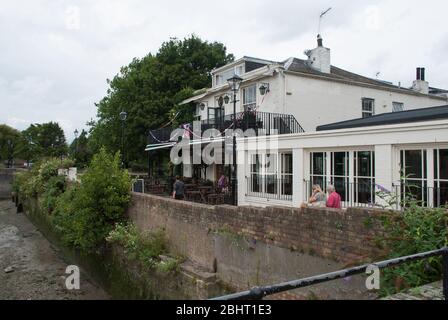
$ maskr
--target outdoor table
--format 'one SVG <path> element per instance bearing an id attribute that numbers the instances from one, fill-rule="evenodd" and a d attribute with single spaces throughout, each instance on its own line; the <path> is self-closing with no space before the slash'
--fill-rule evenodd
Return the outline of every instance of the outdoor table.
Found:
<path id="1" fill-rule="evenodd" d="M 210 194 L 207 196 L 208 202 L 208 204 L 219 205 L 224 203 L 224 194 L 220 193 L 221 194 L 217 194 L 213 193 L 214 194 Z"/>
<path id="2" fill-rule="evenodd" d="M 198 187 L 198 189 L 201 195 L 201 197 L 204 203 L 207 203 L 207 200 L 206 196 L 211 193 L 212 193 L 213 187 L 211 186 L 201 186 L 203 187 Z"/>
<path id="3" fill-rule="evenodd" d="M 186 200 L 189 201 L 197 202 L 197 200 L 199 200 L 203 199 L 202 193 L 199 191 L 187 191 L 185 192 Z"/>

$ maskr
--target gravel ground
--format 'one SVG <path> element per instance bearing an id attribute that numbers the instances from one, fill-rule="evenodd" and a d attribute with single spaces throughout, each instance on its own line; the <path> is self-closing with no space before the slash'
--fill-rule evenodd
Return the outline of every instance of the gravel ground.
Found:
<path id="1" fill-rule="evenodd" d="M 108 295 L 88 277 L 81 268 L 80 283 L 80 290 L 67 290 L 65 286 L 66 268 L 69 264 L 64 258 L 26 217 L 23 213 L 17 215 L 15 205 L 10 200 L 0 201 L 0 300 L 10 299 L 27 300 L 64 300 L 68 299 L 81 300 L 108 299 Z"/>

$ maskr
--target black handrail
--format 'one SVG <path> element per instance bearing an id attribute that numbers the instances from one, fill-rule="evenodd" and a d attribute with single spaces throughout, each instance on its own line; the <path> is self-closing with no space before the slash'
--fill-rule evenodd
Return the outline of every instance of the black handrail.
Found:
<path id="1" fill-rule="evenodd" d="M 384 268 L 398 265 L 410 262 L 429 258 L 435 256 L 443 256 L 443 293 L 445 300 L 448 300 L 448 247 L 440 249 L 426 252 L 398 258 L 372 263 L 328 273 L 320 275 L 267 286 L 256 287 L 250 290 L 219 297 L 210 300 L 259 300 L 266 296 L 321 283 L 358 274 L 364 273 L 369 266 L 376 266 L 379 268 Z"/>
<path id="2" fill-rule="evenodd" d="M 252 111 L 244 111 L 236 114 L 236 129 L 240 129 L 244 130 L 251 129 L 255 130 L 256 135 L 265 135 L 282 134 L 301 133 L 305 132 L 293 115 L 286 114 Z M 233 114 L 231 114 L 211 119 L 201 120 L 201 134 L 208 129 L 216 129 L 224 133 L 225 130 L 232 129 L 233 123 Z M 172 133 L 176 128 L 168 127 L 149 131 L 149 144 L 157 144 L 169 142 Z"/>

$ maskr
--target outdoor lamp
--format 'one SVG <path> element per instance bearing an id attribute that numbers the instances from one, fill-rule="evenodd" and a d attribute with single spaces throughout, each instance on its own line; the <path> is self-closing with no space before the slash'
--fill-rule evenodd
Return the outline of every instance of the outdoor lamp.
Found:
<path id="1" fill-rule="evenodd" d="M 263 97 L 266 93 L 270 92 L 269 83 L 262 83 L 262 84 L 259 88 L 260 93 Z"/>
<path id="2" fill-rule="evenodd" d="M 230 102 L 230 98 L 229 95 L 226 95 L 224 98 L 224 103 L 227 104 Z"/>
<path id="3" fill-rule="evenodd" d="M 235 75 L 227 80 L 228 84 L 229 84 L 230 88 L 233 92 L 237 92 L 239 90 L 241 83 L 243 80 L 242 78 L 235 74 Z"/>
<path id="4" fill-rule="evenodd" d="M 79 133 L 77 129 L 75 129 L 74 134 L 76 139 L 78 137 L 78 133 Z"/>
<path id="5" fill-rule="evenodd" d="M 123 122 L 124 121 L 127 119 L 127 113 L 124 111 L 123 110 L 120 114 L 120 118 Z"/>

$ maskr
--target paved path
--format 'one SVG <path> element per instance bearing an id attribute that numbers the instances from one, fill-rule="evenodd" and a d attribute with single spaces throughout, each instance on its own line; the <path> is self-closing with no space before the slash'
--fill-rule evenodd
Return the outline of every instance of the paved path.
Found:
<path id="1" fill-rule="evenodd" d="M 62 256 L 44 237 L 28 219 L 24 214 L 17 214 L 14 204 L 8 200 L 0 201 L 0 299 L 17 299 L 21 300 L 48 299 L 54 300 L 69 299 L 108 299 L 107 294 L 90 280 L 81 269 L 80 285 L 81 290 L 75 291 L 70 291 L 65 288 L 65 271 L 68 264 Z"/>
<path id="2" fill-rule="evenodd" d="M 435 283 L 416 288 L 408 290 L 407 292 L 397 294 L 387 297 L 381 300 L 444 300 L 442 289 L 442 282 L 437 282 Z"/>

